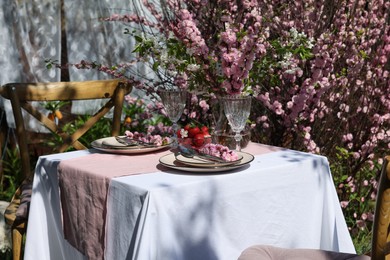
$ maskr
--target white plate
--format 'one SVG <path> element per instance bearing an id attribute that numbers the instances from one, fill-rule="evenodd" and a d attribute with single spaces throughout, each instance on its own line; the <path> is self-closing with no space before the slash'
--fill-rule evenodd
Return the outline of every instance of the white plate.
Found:
<path id="1" fill-rule="evenodd" d="M 180 154 L 176 156 L 176 160 L 177 160 L 181 163 L 189 166 L 200 167 L 205 167 L 209 168 L 214 167 L 219 167 L 231 165 L 239 163 L 243 158 L 242 154 L 238 154 L 239 159 L 234 161 L 218 162 L 212 162 L 209 160 L 200 158 L 196 156 L 195 156 L 192 158 L 184 157 L 184 156 Z"/>
<path id="2" fill-rule="evenodd" d="M 239 168 L 250 163 L 254 158 L 254 156 L 248 153 L 243 152 L 239 152 L 237 153 L 243 157 L 239 163 L 231 165 L 214 167 L 200 167 L 190 166 L 183 164 L 175 158 L 175 154 L 172 153 L 161 157 L 159 160 L 161 164 L 167 167 L 178 170 L 192 172 L 199 172 L 206 173 L 219 172 L 228 171 L 234 169 Z"/>
<path id="3" fill-rule="evenodd" d="M 105 142 L 109 143 L 113 141 L 112 139 L 115 139 L 115 137 L 107 137 L 105 138 L 97 139 L 91 143 L 92 148 L 105 152 L 109 153 L 122 154 L 135 154 L 146 153 L 156 151 L 170 147 L 170 145 L 157 146 L 153 147 L 138 146 L 118 147 L 114 147 L 106 146 L 102 143 Z"/>

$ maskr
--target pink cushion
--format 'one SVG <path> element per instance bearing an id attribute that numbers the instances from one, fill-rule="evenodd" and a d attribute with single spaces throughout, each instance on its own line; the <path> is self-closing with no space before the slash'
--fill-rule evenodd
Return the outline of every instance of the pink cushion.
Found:
<path id="1" fill-rule="evenodd" d="M 348 259 L 355 260 L 367 260 L 371 258 L 365 255 L 361 256 L 354 254 L 327 251 L 323 250 L 311 249 L 289 249 L 276 247 L 272 246 L 262 245 L 256 245 L 248 248 L 243 251 L 238 260 L 287 260 L 285 259 L 292 260 L 344 260 Z"/>

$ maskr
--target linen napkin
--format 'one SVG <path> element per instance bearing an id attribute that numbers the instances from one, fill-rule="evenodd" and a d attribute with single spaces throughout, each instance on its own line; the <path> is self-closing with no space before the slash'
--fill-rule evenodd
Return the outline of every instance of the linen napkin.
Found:
<path id="1" fill-rule="evenodd" d="M 106 138 L 102 141 L 102 145 L 107 147 L 118 148 L 124 148 L 128 147 L 128 146 L 117 141 L 115 137 L 109 137 L 111 138 Z"/>
<path id="2" fill-rule="evenodd" d="M 129 156 L 110 154 L 92 154 L 77 158 L 61 161 L 58 167 L 59 179 L 64 235 L 70 244 L 76 248 L 90 259 L 104 259 L 107 200 L 107 194 L 111 178 L 120 176 L 150 173 L 159 171 L 156 167 L 158 163 L 158 159 L 170 151 L 163 152 Z"/>

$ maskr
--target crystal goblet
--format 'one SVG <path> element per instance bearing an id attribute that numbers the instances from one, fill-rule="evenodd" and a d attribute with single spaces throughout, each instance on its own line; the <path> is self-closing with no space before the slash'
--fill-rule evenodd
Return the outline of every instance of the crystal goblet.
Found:
<path id="1" fill-rule="evenodd" d="M 235 133 L 234 137 L 236 142 L 236 151 L 241 151 L 241 141 L 242 137 L 240 132 L 245 128 L 246 122 L 250 114 L 251 102 L 251 96 L 227 96 L 223 98 L 223 105 L 225 114 L 230 126 Z"/>
<path id="2" fill-rule="evenodd" d="M 177 146 L 177 135 L 178 125 L 177 123 L 181 116 L 184 110 L 186 103 L 188 93 L 186 90 L 176 89 L 159 89 L 159 95 L 163 104 L 166 113 L 168 117 L 173 123 L 172 127 L 173 131 L 173 141 L 172 146 L 175 147 Z"/>

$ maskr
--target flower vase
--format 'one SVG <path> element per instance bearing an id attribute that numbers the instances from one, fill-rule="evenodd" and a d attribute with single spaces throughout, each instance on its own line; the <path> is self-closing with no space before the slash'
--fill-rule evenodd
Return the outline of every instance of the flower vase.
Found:
<path id="1" fill-rule="evenodd" d="M 213 105 L 213 111 L 214 125 L 213 129 L 211 133 L 212 138 L 212 142 L 215 143 L 221 144 L 228 147 L 228 148 L 233 150 L 236 149 L 235 133 L 232 130 L 225 115 L 222 103 L 223 102 L 219 99 L 217 103 Z M 250 128 L 247 125 L 241 133 L 242 137 L 241 142 L 241 148 L 245 148 L 248 144 L 250 140 L 251 136 Z"/>

